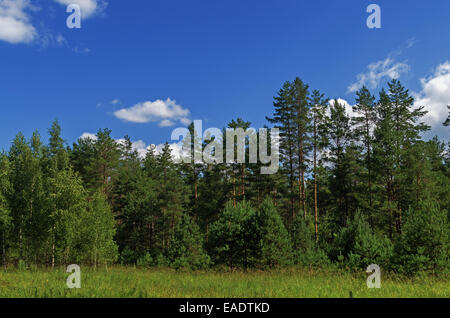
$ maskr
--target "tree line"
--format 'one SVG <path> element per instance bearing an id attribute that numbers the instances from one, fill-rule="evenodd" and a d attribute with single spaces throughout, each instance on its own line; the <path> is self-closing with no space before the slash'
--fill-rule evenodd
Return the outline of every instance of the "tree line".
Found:
<path id="1" fill-rule="evenodd" d="M 273 114 L 267 117 L 269 128 L 278 128 L 280 133 L 280 166 L 277 174 L 265 175 L 260 173 L 262 163 L 176 163 L 168 143 L 159 151 L 151 146 L 144 157 L 139 156 L 128 136 L 120 141 L 114 140 L 109 129 L 99 130 L 95 138 L 81 138 L 70 147 L 62 138 L 60 125 L 55 121 L 50 128 L 48 144 L 44 144 L 37 131 L 28 140 L 19 132 L 9 150 L 0 153 L 0 232 L 2 263 L 22 266 L 56 266 L 78 263 L 96 266 L 117 263 L 146 267 L 157 266 L 198 269 L 219 266 L 234 268 L 268 268 L 293 265 L 326 266 L 331 264 L 358 269 L 376 262 L 385 269 L 406 273 L 428 270 L 439 272 L 449 270 L 449 144 L 436 138 L 426 141 L 420 136 L 430 128 L 420 121 L 426 113 L 422 107 L 413 108 L 414 98 L 398 80 L 393 80 L 375 96 L 365 86 L 358 91 L 351 116 L 341 100 L 328 100 L 319 90 L 312 90 L 300 78 L 285 83 L 274 98 Z M 250 122 L 237 117 L 224 128 L 250 128 Z M 190 124 L 192 145 L 199 138 Z"/>

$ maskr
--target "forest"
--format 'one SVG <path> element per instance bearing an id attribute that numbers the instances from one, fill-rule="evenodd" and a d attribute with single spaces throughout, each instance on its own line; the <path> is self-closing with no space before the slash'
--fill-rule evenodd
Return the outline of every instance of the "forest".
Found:
<path id="1" fill-rule="evenodd" d="M 425 140 L 421 136 L 430 128 L 423 123 L 424 108 L 415 108 L 412 95 L 397 79 L 392 80 L 376 96 L 365 87 L 358 90 L 352 117 L 339 99 L 331 100 L 298 78 L 284 84 L 273 99 L 273 113 L 266 116 L 268 130 L 278 128 L 280 133 L 279 168 L 276 174 L 260 174 L 262 163 L 175 163 L 169 142 L 160 150 L 150 147 L 144 158 L 133 148 L 130 136 L 119 141 L 112 138 L 110 129 L 99 129 L 95 138 L 81 138 L 71 146 L 64 140 L 60 126 L 56 120 L 49 130 L 48 143 L 36 131 L 29 139 L 19 132 L 8 149 L 0 153 L 0 252 L 2 266 L 53 268 L 75 264 L 97 267 L 118 264 L 147 268 L 158 267 L 195 270 L 212 268 L 235 269 L 268 269 L 294 266 L 315 267 L 336 266 L 349 269 L 364 269 L 370 264 L 378 264 L 383 270 L 409 275 L 421 272 L 450 273 L 449 211 L 450 197 L 449 141 L 436 138 Z M 224 128 L 251 128 L 251 123 L 242 118 L 234 118 Z M 191 143 L 197 137 L 191 124 Z M 450 119 L 442 118 L 442 124 L 448 126 Z"/>

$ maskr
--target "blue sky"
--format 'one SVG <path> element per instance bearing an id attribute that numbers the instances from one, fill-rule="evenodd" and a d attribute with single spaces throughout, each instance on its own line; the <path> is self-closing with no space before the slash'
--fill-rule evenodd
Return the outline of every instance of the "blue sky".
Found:
<path id="1" fill-rule="evenodd" d="M 171 131 L 189 120 L 201 119 L 207 127 L 222 127 L 233 118 L 242 117 L 258 128 L 266 124 L 265 115 L 271 115 L 273 97 L 284 82 L 299 76 L 313 88 L 321 90 L 330 98 L 340 98 L 352 105 L 355 98 L 351 88 L 364 83 L 376 92 L 392 77 L 398 77 L 415 95 L 419 104 L 427 103 L 431 114 L 426 121 L 433 125 L 435 134 L 448 140 L 449 132 L 437 124 L 446 118 L 446 103 L 450 105 L 450 0 L 419 1 L 355 0 L 340 1 L 322 0 L 246 0 L 208 1 L 162 0 L 158 1 L 138 0 L 129 1 L 109 0 L 0 0 L 0 102 L 2 113 L 0 129 L 0 148 L 7 148 L 17 132 L 21 131 L 28 137 L 37 128 L 46 139 L 47 129 L 56 117 L 62 125 L 64 137 L 70 145 L 84 133 L 94 133 L 100 128 L 112 128 L 114 139 L 129 134 L 141 147 L 151 143 L 159 144 L 170 140 Z M 80 3 L 82 10 L 82 29 L 67 29 L 67 3 Z M 382 29 L 368 29 L 366 8 L 373 2 L 381 7 Z"/>

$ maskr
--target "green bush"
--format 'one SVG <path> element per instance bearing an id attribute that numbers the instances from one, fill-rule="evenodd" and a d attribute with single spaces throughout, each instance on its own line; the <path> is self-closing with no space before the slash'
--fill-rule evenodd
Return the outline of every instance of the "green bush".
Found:
<path id="1" fill-rule="evenodd" d="M 136 264 L 138 258 L 135 251 L 130 250 L 129 248 L 125 248 L 120 254 L 120 263 L 123 265 L 132 264 Z"/>
<path id="2" fill-rule="evenodd" d="M 266 198 L 263 202 L 260 208 L 254 215 L 253 225 L 256 230 L 255 236 L 253 237 L 254 241 L 253 265 L 265 268 L 270 268 L 288 265 L 292 264 L 292 248 L 289 235 L 277 210 L 270 198 Z"/>
<path id="3" fill-rule="evenodd" d="M 365 216 L 358 211 L 357 211 L 352 219 L 348 220 L 346 227 L 342 228 L 338 234 L 334 243 L 334 247 L 333 254 L 343 256 L 342 264 L 343 264 L 351 268 L 365 268 L 371 264 L 376 264 L 383 268 L 390 268 L 390 261 L 393 251 L 393 247 L 391 241 L 386 237 L 382 237 L 375 234 L 372 230 Z"/>
<path id="4" fill-rule="evenodd" d="M 238 267 L 242 267 L 247 268 L 252 258 L 252 253 L 254 250 L 255 234 L 254 219 L 255 211 L 250 204 L 244 201 L 245 202 L 238 203 L 235 208 L 231 202 L 227 203 L 225 208 L 220 215 L 218 220 L 211 225 L 210 231 L 210 235 L 208 243 L 208 249 L 212 257 L 215 264 L 225 264 L 231 268 Z"/>
<path id="5" fill-rule="evenodd" d="M 181 221 L 176 227 L 167 253 L 167 258 L 169 266 L 177 269 L 181 268 L 192 269 L 202 269 L 210 266 L 210 259 L 203 247 L 203 238 L 198 226 L 189 215 L 184 214 Z"/>
<path id="6" fill-rule="evenodd" d="M 329 260 L 325 252 L 316 244 L 315 239 L 314 223 L 312 217 L 308 216 L 306 218 L 302 215 L 297 215 L 297 216 L 292 226 L 291 236 L 293 247 L 293 255 L 295 264 L 306 266 L 308 265 L 321 266 L 329 264 Z"/>
<path id="7" fill-rule="evenodd" d="M 141 257 L 137 260 L 136 265 L 141 268 L 148 268 L 152 267 L 153 263 L 153 259 L 149 253 L 146 253 L 145 255 Z"/>
<path id="8" fill-rule="evenodd" d="M 405 215 L 405 221 L 400 238 L 395 245 L 395 251 L 394 262 L 397 267 L 398 271 L 410 275 L 422 271 L 445 272 L 449 270 L 450 265 L 450 247 L 449 234 L 450 234 L 446 209 L 441 209 L 437 203 L 431 200 L 422 200 L 415 209 L 410 208 Z"/>

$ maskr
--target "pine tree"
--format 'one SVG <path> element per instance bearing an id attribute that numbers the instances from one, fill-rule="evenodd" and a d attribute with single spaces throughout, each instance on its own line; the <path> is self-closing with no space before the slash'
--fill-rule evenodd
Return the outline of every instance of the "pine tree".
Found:
<path id="1" fill-rule="evenodd" d="M 176 226 L 180 220 L 184 209 L 187 203 L 187 191 L 181 178 L 180 174 L 173 161 L 170 147 L 167 142 L 156 159 L 158 175 L 157 179 L 159 185 L 157 189 L 157 193 L 158 207 L 161 211 L 162 217 L 159 221 L 159 225 L 161 229 L 159 232 L 163 250 L 165 251 L 169 246 L 171 238 L 174 232 Z"/>
<path id="2" fill-rule="evenodd" d="M 289 191 L 288 198 L 290 202 L 291 220 L 292 222 L 295 218 L 295 194 L 294 187 L 296 175 L 296 169 L 298 162 L 296 159 L 296 140 L 295 136 L 297 127 L 296 129 L 295 113 L 293 107 L 294 103 L 292 91 L 292 86 L 290 82 L 285 82 L 283 86 L 278 93 L 274 100 L 273 104 L 275 108 L 272 118 L 266 117 L 269 123 L 274 124 L 274 128 L 278 128 L 280 132 L 280 152 L 281 172 L 287 176 L 289 184 Z"/>
<path id="3" fill-rule="evenodd" d="M 246 184 L 247 182 L 246 177 L 248 173 L 247 170 L 247 166 L 245 162 L 241 163 L 227 163 L 229 164 L 233 187 L 233 201 L 235 206 L 237 201 L 246 200 Z M 242 129 L 245 133 L 250 127 L 252 123 L 245 121 L 241 118 L 237 118 L 235 121 L 234 119 L 228 123 L 227 128 L 232 129 Z M 249 158 L 248 153 L 249 141 L 247 137 L 244 146 L 244 150 L 245 158 Z M 234 147 L 233 152 L 237 155 L 237 143 L 235 140 L 233 143 Z M 224 134 L 224 144 L 226 144 L 226 134 Z"/>
<path id="4" fill-rule="evenodd" d="M 215 264 L 225 264 L 231 268 L 240 267 L 247 268 L 251 259 L 252 253 L 254 250 L 254 239 L 255 232 L 253 219 L 256 211 L 246 201 L 238 202 L 235 207 L 232 202 L 228 202 L 224 209 L 220 215 L 218 220 L 211 225 L 210 236 L 208 243 L 210 254 Z"/>
<path id="5" fill-rule="evenodd" d="M 83 148 L 78 149 L 88 151 L 88 153 L 77 156 L 82 158 L 87 157 L 87 166 L 85 169 L 87 186 L 93 194 L 100 189 L 107 197 L 110 201 L 112 198 L 112 182 L 118 169 L 121 152 L 118 144 L 111 136 L 111 130 L 107 129 L 99 130 L 94 141 L 88 139 L 88 142 L 84 141 Z"/>
<path id="6" fill-rule="evenodd" d="M 254 258 L 252 261 L 258 266 L 265 268 L 270 268 L 292 264 L 292 250 L 290 238 L 281 218 L 270 198 L 266 198 L 262 203 L 260 207 L 254 215 L 254 220 L 252 220 L 256 229 L 255 237 L 252 239 L 256 240 L 255 245 Z"/>
<path id="7" fill-rule="evenodd" d="M 162 214 L 160 209 L 157 195 L 158 193 L 159 180 L 155 180 L 151 178 L 143 172 L 138 175 L 131 186 L 132 190 L 125 194 L 125 205 L 122 212 L 121 223 L 119 227 L 118 238 L 122 251 L 128 251 L 134 255 L 126 261 L 134 262 L 148 254 L 154 258 L 163 253 L 163 245 L 159 240 L 159 232 L 163 230 L 158 227 L 159 222 L 162 218 Z"/>
<path id="8" fill-rule="evenodd" d="M 168 250 L 168 254 L 167 258 L 170 266 L 177 269 L 182 268 L 192 269 L 194 270 L 207 268 L 210 264 L 210 259 L 203 247 L 203 239 L 198 226 L 188 214 L 184 214 L 181 219 L 181 220 L 177 225 Z"/>
<path id="9" fill-rule="evenodd" d="M 315 227 L 313 218 L 309 215 L 305 218 L 304 216 L 298 215 L 292 226 L 291 234 L 291 238 L 293 249 L 293 255 L 294 263 L 305 266 L 310 265 L 315 265 L 322 266 L 327 265 L 329 261 L 324 251 L 320 249 L 315 240 Z"/>
<path id="10" fill-rule="evenodd" d="M 364 154 L 365 168 L 367 171 L 367 185 L 364 197 L 368 198 L 368 203 L 369 221 L 373 227 L 372 215 L 373 211 L 373 195 L 372 186 L 373 162 L 372 164 L 373 156 L 373 130 L 375 126 L 376 119 L 375 98 L 365 86 L 356 92 L 357 96 L 356 103 L 354 109 L 356 116 L 352 119 L 354 127 L 354 131 L 356 140 L 361 140 L 364 146 Z M 365 202 L 367 200 L 363 200 L 361 203 Z"/>
<path id="11" fill-rule="evenodd" d="M 198 158 L 202 158 L 202 136 L 198 136 L 198 132 L 194 128 L 194 123 L 191 123 L 188 127 L 190 138 L 185 138 L 183 141 L 183 149 L 190 149 L 189 163 L 184 162 L 181 165 L 185 180 L 185 183 L 190 186 L 191 190 L 190 201 L 190 209 L 192 215 L 197 216 L 198 212 L 199 182 L 200 176 L 203 166 L 201 162 L 198 162 Z"/>
<path id="12" fill-rule="evenodd" d="M 328 100 L 317 90 L 314 90 L 312 94 L 310 103 L 312 127 L 312 135 L 313 159 L 313 167 L 314 189 L 314 209 L 315 235 L 316 243 L 318 240 L 318 217 L 319 213 L 318 198 L 318 164 L 319 156 L 322 157 L 321 151 L 327 146 L 326 112 Z"/>
<path id="13" fill-rule="evenodd" d="M 296 128 L 294 137 L 296 141 L 296 146 L 298 169 L 299 202 L 305 218 L 307 213 L 306 206 L 305 175 L 307 171 L 308 161 L 308 155 L 311 149 L 309 135 L 311 127 L 310 119 L 309 98 L 309 86 L 304 83 L 301 79 L 296 78 L 292 84 L 292 90 L 294 102 L 294 109 Z"/>
<path id="14" fill-rule="evenodd" d="M 435 272 L 442 270 L 448 270 L 450 262 L 450 248 L 448 218 L 447 209 L 441 209 L 437 203 L 430 199 L 426 199 L 421 201 L 415 208 L 411 208 L 407 211 L 405 224 L 402 229 L 402 233 L 395 247 L 395 260 L 400 270 L 407 274 L 415 274 L 419 271 L 427 270 L 431 270 Z"/>
<path id="15" fill-rule="evenodd" d="M 409 95 L 409 91 L 403 87 L 399 81 L 394 79 L 389 84 L 389 91 L 387 94 L 383 89 L 380 93 L 380 99 L 377 107 L 378 113 L 378 120 L 375 132 L 374 157 L 377 167 L 377 174 L 380 178 L 385 190 L 384 198 L 386 198 L 381 205 L 382 210 L 386 211 L 388 215 L 389 229 L 390 237 L 392 238 L 394 227 L 397 233 L 401 232 L 402 220 L 402 211 L 408 208 L 407 198 L 407 194 L 405 190 L 405 183 L 407 179 L 407 171 L 404 170 L 405 161 L 413 147 L 411 146 L 421 140 L 420 133 L 430 129 L 425 124 L 418 122 L 425 113 L 422 106 L 413 110 L 414 99 Z"/>
<path id="16" fill-rule="evenodd" d="M 340 224 L 344 226 L 346 218 L 350 215 L 350 208 L 347 194 L 351 191 L 348 178 L 349 170 L 348 162 L 346 159 L 346 148 L 350 145 L 352 138 L 350 119 L 345 110 L 345 105 L 340 103 L 336 98 L 331 104 L 330 111 L 330 117 L 328 125 L 328 130 L 330 142 L 329 151 L 330 151 L 329 160 L 333 166 L 333 177 L 331 185 L 331 189 L 336 199 L 335 210 Z"/>
<path id="17" fill-rule="evenodd" d="M 347 225 L 340 230 L 336 238 L 334 245 L 334 250 L 331 257 L 340 261 L 345 260 L 344 265 L 353 268 L 364 269 L 371 264 L 377 264 L 385 268 L 389 267 L 393 249 L 391 242 L 385 237 L 380 237 L 373 232 L 365 216 L 358 210 L 353 217 L 347 221 Z"/>

